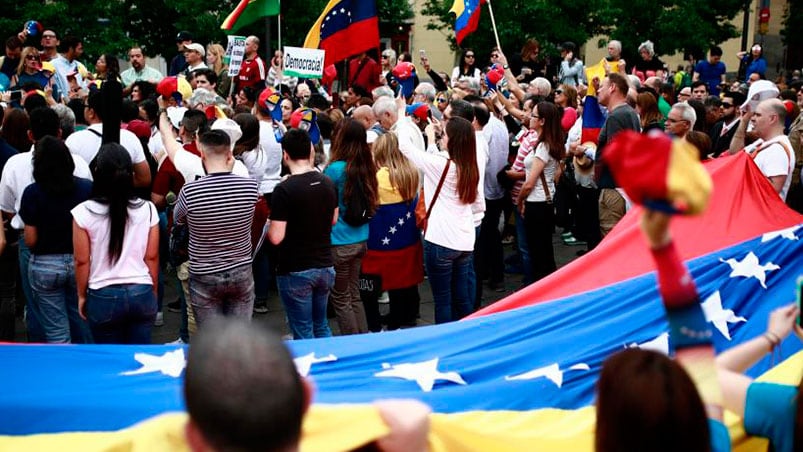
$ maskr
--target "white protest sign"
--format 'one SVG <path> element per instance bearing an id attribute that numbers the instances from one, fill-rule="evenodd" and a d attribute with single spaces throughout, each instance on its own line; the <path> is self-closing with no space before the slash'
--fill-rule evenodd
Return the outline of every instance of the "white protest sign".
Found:
<path id="1" fill-rule="evenodd" d="M 229 67 L 228 75 L 231 77 L 238 76 L 242 62 L 244 58 L 246 37 L 242 36 L 228 36 L 228 41 L 224 61 L 227 60 Z"/>
<path id="2" fill-rule="evenodd" d="M 290 47 L 284 47 L 284 74 L 288 76 L 300 77 L 309 79 L 314 78 L 321 78 L 323 73 L 324 65 L 325 51 L 317 49 Z"/>

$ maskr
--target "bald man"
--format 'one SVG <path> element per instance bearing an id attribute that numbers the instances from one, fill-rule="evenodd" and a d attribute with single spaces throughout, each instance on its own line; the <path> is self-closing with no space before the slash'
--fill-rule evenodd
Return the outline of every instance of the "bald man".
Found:
<path id="1" fill-rule="evenodd" d="M 784 133 L 784 127 L 787 112 L 782 102 L 778 99 L 769 99 L 760 103 L 752 115 L 748 112 L 750 122 L 753 126 L 753 132 L 765 142 L 751 153 L 757 166 L 768 179 L 777 193 L 785 200 L 790 186 L 794 167 L 794 151 L 788 138 Z"/>

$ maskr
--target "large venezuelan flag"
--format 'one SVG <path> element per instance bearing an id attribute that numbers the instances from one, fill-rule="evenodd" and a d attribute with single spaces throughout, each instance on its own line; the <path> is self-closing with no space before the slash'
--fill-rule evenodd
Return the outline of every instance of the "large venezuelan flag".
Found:
<path id="1" fill-rule="evenodd" d="M 330 0 L 319 17 L 306 36 L 304 47 L 309 48 L 317 48 L 325 50 L 325 66 L 336 63 L 349 57 L 371 49 L 379 47 L 379 31 L 376 4 L 374 0 Z"/>
<path id="2" fill-rule="evenodd" d="M 481 6 L 487 0 L 455 0 L 449 12 L 455 14 L 455 32 L 457 43 L 460 44 L 467 35 L 475 31 L 478 25 L 481 11 Z"/>
<path id="3" fill-rule="evenodd" d="M 433 450 L 592 450 L 594 386 L 603 361 L 614 352 L 633 346 L 670 352 L 673 339 L 669 336 L 652 263 L 638 229 L 638 209 L 633 210 L 596 250 L 571 264 L 571 277 L 546 278 L 568 287 L 543 289 L 540 282 L 465 321 L 386 333 L 289 342 L 299 372 L 315 380 L 317 411 L 330 404 L 365 404 L 379 398 L 400 397 L 421 399 L 433 407 Z M 674 238 L 697 284 L 706 315 L 714 330 L 713 342 L 718 352 L 764 333 L 769 312 L 794 300 L 795 282 L 803 265 L 803 217 L 785 207 L 747 155 L 715 160 L 707 165 L 715 184 L 710 212 L 699 217 L 680 218 L 673 223 Z M 181 395 L 184 348 L 173 346 L 57 346 L 8 345 L 0 347 L 0 360 L 4 366 L 0 381 L 7 390 L 0 399 L 0 434 L 17 435 L 36 433 L 118 430 L 161 413 L 184 410 Z M 35 449 L 32 442 L 43 438 L 0 438 L 0 449 Z M 781 358 L 788 358 L 802 347 L 797 339 L 790 337 L 780 347 Z M 771 367 L 769 355 L 747 373 L 755 377 Z M 329 416 L 340 420 L 350 415 L 345 408 L 333 408 Z M 324 444 L 319 450 L 336 450 Z M 365 419 L 357 414 L 353 423 Z"/>

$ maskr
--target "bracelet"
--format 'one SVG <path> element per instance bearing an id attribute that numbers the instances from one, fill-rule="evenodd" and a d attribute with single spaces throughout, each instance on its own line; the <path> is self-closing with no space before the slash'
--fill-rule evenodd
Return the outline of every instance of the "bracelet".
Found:
<path id="1" fill-rule="evenodd" d="M 503 65 L 503 69 L 507 70 L 508 68 L 509 70 L 509 66 L 510 65 L 507 64 Z"/>
<path id="2" fill-rule="evenodd" d="M 167 110 L 163 108 L 160 108 L 158 114 L 160 115 L 167 112 Z"/>
<path id="3" fill-rule="evenodd" d="M 768 331 L 763 334 L 763 336 L 770 344 L 769 352 L 770 351 L 771 352 L 779 345 L 781 341 L 779 337 L 773 333 Z"/>

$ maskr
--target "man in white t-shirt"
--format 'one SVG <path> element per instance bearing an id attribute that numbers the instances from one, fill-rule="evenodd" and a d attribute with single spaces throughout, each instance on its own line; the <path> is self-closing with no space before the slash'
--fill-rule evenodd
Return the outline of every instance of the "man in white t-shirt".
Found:
<path id="1" fill-rule="evenodd" d="M 101 146 L 103 133 L 102 114 L 102 101 L 100 92 L 94 92 L 88 96 L 84 109 L 84 115 L 89 127 L 83 130 L 70 135 L 65 142 L 71 153 L 80 156 L 87 164 L 91 165 Z M 130 131 L 120 129 L 120 144 L 129 152 L 134 168 L 133 182 L 135 187 L 147 187 L 151 182 L 151 172 L 140 140 Z"/>
<path id="2" fill-rule="evenodd" d="M 10 218 L 10 226 L 20 234 L 19 247 L 19 271 L 23 292 L 27 301 L 26 310 L 26 321 L 28 340 L 32 342 L 45 342 L 44 330 L 41 328 L 39 307 L 33 303 L 32 292 L 28 275 L 28 259 L 30 255 L 30 250 L 25 244 L 22 233 L 25 225 L 18 214 L 24 189 L 34 182 L 33 171 L 33 146 L 30 152 L 20 153 L 9 158 L 3 168 L 0 180 L 0 209 L 4 218 Z M 30 129 L 27 134 L 31 140 L 35 141 L 47 135 L 60 137 L 61 133 L 57 112 L 49 108 L 40 108 L 32 111 L 30 115 Z M 74 176 L 92 180 L 92 175 L 86 162 L 78 156 L 72 155 L 75 165 Z M 4 277 L 10 275 L 0 275 Z"/>
<path id="3" fill-rule="evenodd" d="M 783 134 L 786 115 L 786 109 L 779 99 L 768 99 L 760 103 L 750 118 L 753 130 L 764 142 L 758 148 L 751 152 L 754 162 L 767 178 L 781 198 L 785 200 L 790 186 L 794 167 L 794 152 L 788 137 Z"/>

